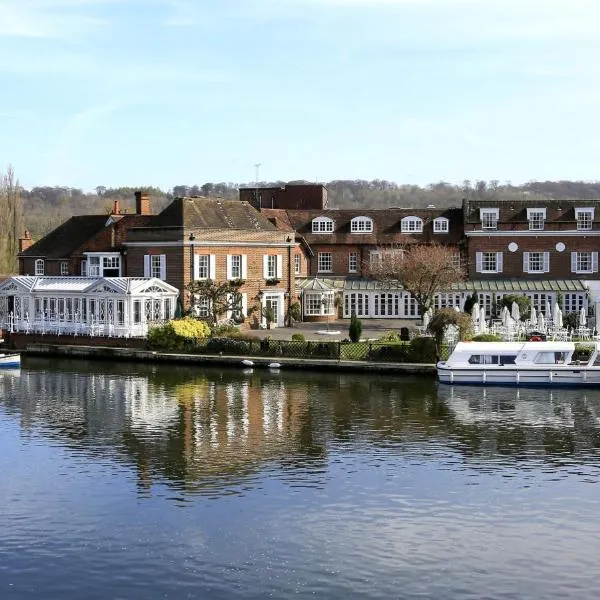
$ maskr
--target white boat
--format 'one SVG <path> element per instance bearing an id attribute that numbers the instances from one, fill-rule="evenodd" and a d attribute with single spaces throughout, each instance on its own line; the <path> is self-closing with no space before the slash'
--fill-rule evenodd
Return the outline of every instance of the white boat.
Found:
<path id="1" fill-rule="evenodd" d="M 13 368 L 20 367 L 20 354 L 0 354 L 0 368 Z"/>
<path id="2" fill-rule="evenodd" d="M 600 386 L 600 367 L 599 344 L 594 342 L 584 346 L 594 346 L 590 357 L 585 361 L 572 360 L 576 348 L 574 343 L 554 341 L 550 342 L 536 341 L 527 342 L 461 342 L 457 344 L 448 360 L 436 363 L 439 382 L 451 384 L 464 384 L 524 386 Z"/>

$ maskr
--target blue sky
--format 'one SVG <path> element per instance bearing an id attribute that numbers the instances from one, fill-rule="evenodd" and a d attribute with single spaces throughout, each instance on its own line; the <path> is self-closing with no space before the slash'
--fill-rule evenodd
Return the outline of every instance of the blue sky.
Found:
<path id="1" fill-rule="evenodd" d="M 91 190 L 98 185 L 155 185 L 167 190 L 174 185 L 216 181 L 251 182 L 258 162 L 260 180 L 383 178 L 401 183 L 460 182 L 464 179 L 495 179 L 517 183 L 533 179 L 597 179 L 600 144 L 600 2 L 589 0 L 0 0 L 0 170 L 11 162 L 22 185 L 67 185 Z"/>

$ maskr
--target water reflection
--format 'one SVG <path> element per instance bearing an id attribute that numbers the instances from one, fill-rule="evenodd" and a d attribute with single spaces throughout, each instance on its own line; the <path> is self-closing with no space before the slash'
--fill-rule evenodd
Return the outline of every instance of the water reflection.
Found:
<path id="1" fill-rule="evenodd" d="M 276 467 L 280 476 L 293 483 L 296 474 L 304 485 L 321 485 L 330 453 L 351 452 L 389 448 L 410 453 L 416 443 L 444 443 L 462 455 L 483 458 L 511 457 L 520 461 L 537 456 L 568 455 L 570 460 L 590 460 L 590 452 L 599 446 L 600 395 L 596 392 L 438 386 L 430 379 L 355 376 L 335 374 L 306 375 L 290 372 L 215 370 L 146 366 L 73 363 L 68 370 L 50 370 L 46 361 L 29 361 L 29 369 L 0 373 L 0 395 L 6 411 L 18 417 L 24 432 L 36 432 L 66 446 L 88 452 L 109 454 L 118 461 L 135 465 L 139 488 L 149 490 L 157 479 L 189 492 L 218 493 L 239 493 L 252 483 L 258 471 Z"/>

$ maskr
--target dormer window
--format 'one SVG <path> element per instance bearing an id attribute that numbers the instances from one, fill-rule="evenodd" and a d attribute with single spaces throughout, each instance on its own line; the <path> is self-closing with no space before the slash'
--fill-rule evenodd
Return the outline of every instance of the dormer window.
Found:
<path id="1" fill-rule="evenodd" d="M 444 217 L 439 217 L 433 220 L 433 232 L 437 234 L 449 233 L 449 220 Z"/>
<path id="2" fill-rule="evenodd" d="M 45 263 L 43 259 L 39 259 L 35 260 L 35 275 L 38 276 L 43 276 L 45 272 Z"/>
<path id="3" fill-rule="evenodd" d="M 587 207 L 585 208 L 575 208 L 575 216 L 577 223 L 577 230 L 591 230 L 594 217 L 594 207 Z"/>
<path id="4" fill-rule="evenodd" d="M 423 221 L 419 217 L 413 216 L 402 218 L 401 223 L 401 233 L 421 233 L 423 230 Z"/>
<path id="5" fill-rule="evenodd" d="M 373 233 L 373 222 L 371 218 L 362 216 L 352 218 L 351 223 L 351 233 Z"/>
<path id="6" fill-rule="evenodd" d="M 327 217 L 319 217 L 312 220 L 312 233 L 332 233 L 334 229 L 334 221 Z"/>
<path id="7" fill-rule="evenodd" d="M 499 209 L 495 208 L 480 208 L 480 218 L 482 226 L 482 229 L 497 229 L 497 225 L 499 217 Z"/>
<path id="8" fill-rule="evenodd" d="M 543 230 L 546 217 L 546 208 L 527 208 L 527 218 L 529 222 L 529 230 Z"/>

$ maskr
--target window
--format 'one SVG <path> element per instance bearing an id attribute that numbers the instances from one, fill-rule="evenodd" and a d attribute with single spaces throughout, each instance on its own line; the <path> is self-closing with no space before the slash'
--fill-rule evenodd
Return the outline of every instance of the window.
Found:
<path id="1" fill-rule="evenodd" d="M 64 261 L 60 263 L 60 273 L 62 276 L 66 276 L 69 275 L 69 266 L 68 262 Z"/>
<path id="2" fill-rule="evenodd" d="M 373 230 L 373 221 L 368 217 L 360 216 L 352 219 L 351 222 L 351 233 L 371 233 Z"/>
<path id="3" fill-rule="evenodd" d="M 209 255 L 196 255 L 197 267 L 197 279 L 210 279 L 209 264 Z"/>
<path id="4" fill-rule="evenodd" d="M 282 263 L 282 255 L 263 255 L 263 277 L 268 280 L 281 279 L 283 270 Z"/>
<path id="5" fill-rule="evenodd" d="M 86 260 L 82 260 L 81 265 L 81 276 L 87 276 L 87 262 Z"/>
<path id="6" fill-rule="evenodd" d="M 410 233 L 412 232 L 417 233 L 421 233 L 423 229 L 423 221 L 418 217 L 412 216 L 402 218 L 401 223 L 401 233 Z"/>
<path id="7" fill-rule="evenodd" d="M 276 278 L 276 256 L 272 255 L 268 255 L 267 258 L 267 271 L 266 278 L 268 279 L 272 279 Z"/>
<path id="8" fill-rule="evenodd" d="M 503 264 L 502 260 L 503 256 L 501 252 L 476 252 L 476 272 L 483 273 L 498 273 L 502 272 Z"/>
<path id="9" fill-rule="evenodd" d="M 573 313 L 579 313 L 584 306 L 584 293 L 565 293 L 563 296 L 563 309 L 564 314 Z"/>
<path id="10" fill-rule="evenodd" d="M 312 222 L 312 233 L 332 233 L 334 229 L 334 224 L 333 220 L 327 217 L 317 217 Z"/>
<path id="11" fill-rule="evenodd" d="M 575 208 L 575 216 L 577 223 L 577 230 L 591 230 L 594 217 L 594 208 Z"/>
<path id="12" fill-rule="evenodd" d="M 100 277 L 100 256 L 90 256 L 88 259 L 88 264 L 87 268 L 88 276 L 93 277 Z"/>
<path id="13" fill-rule="evenodd" d="M 549 252 L 523 252 L 523 271 L 526 273 L 544 273 L 549 271 Z"/>
<path id="14" fill-rule="evenodd" d="M 393 265 L 398 266 L 403 259 L 404 255 L 404 249 L 391 249 L 389 250 L 381 250 L 371 251 L 369 257 L 371 270 L 380 268 L 385 260 L 388 265 Z"/>
<path id="15" fill-rule="evenodd" d="M 379 293 L 374 295 L 374 315 L 377 316 L 398 317 L 400 314 L 400 293 Z"/>
<path id="16" fill-rule="evenodd" d="M 369 297 L 367 293 L 353 292 L 345 294 L 344 299 L 344 317 L 348 318 L 354 314 L 359 317 L 363 317 L 368 316 L 369 310 Z"/>
<path id="17" fill-rule="evenodd" d="M 433 233 L 449 233 L 449 220 L 444 217 L 439 217 L 433 220 Z"/>
<path id="18" fill-rule="evenodd" d="M 103 256 L 102 259 L 102 277 L 120 277 L 120 256 Z"/>
<path id="19" fill-rule="evenodd" d="M 415 298 L 408 294 L 404 294 L 404 317 L 418 317 L 419 315 L 418 308 L 418 304 Z"/>
<path id="20" fill-rule="evenodd" d="M 453 253 L 452 257 L 451 258 L 451 263 L 453 267 L 461 268 L 463 265 L 462 257 L 460 251 Z"/>
<path id="21" fill-rule="evenodd" d="M 118 254 L 103 255 L 98 253 L 86 253 L 87 259 L 85 262 L 85 267 L 87 276 L 94 277 L 119 277 L 121 273 L 121 256 Z M 82 273 L 83 271 L 83 262 L 82 264 Z"/>
<path id="22" fill-rule="evenodd" d="M 151 255 L 150 272 L 150 277 L 160 278 L 161 272 L 161 255 Z"/>
<path id="23" fill-rule="evenodd" d="M 196 301 L 195 305 L 197 314 L 200 317 L 208 317 L 210 314 L 210 299 L 207 297 L 199 297 Z"/>
<path id="24" fill-rule="evenodd" d="M 318 272 L 332 272 L 332 252 L 318 252 Z"/>
<path id="25" fill-rule="evenodd" d="M 294 257 L 294 269 L 295 275 L 301 275 L 301 255 L 297 254 Z"/>
<path id="26" fill-rule="evenodd" d="M 351 273 L 357 273 L 358 271 L 358 252 L 350 252 L 348 258 L 348 272 Z"/>
<path id="27" fill-rule="evenodd" d="M 598 252 L 593 252 L 590 251 L 586 252 L 571 252 L 571 271 L 575 273 L 594 273 L 598 271 Z"/>
<path id="28" fill-rule="evenodd" d="M 242 279 L 242 255 L 228 255 L 228 272 L 227 277 L 229 280 L 236 279 Z"/>
<path id="29" fill-rule="evenodd" d="M 35 262 L 35 275 L 39 276 L 43 276 L 45 272 L 45 264 L 43 259 L 37 259 Z"/>
<path id="30" fill-rule="evenodd" d="M 497 225 L 499 216 L 499 209 L 489 209 L 481 208 L 480 211 L 480 218 L 482 225 L 482 229 L 497 229 Z"/>
<path id="31" fill-rule="evenodd" d="M 305 315 L 322 315 L 322 307 L 321 294 L 307 293 L 305 297 Z"/>
<path id="32" fill-rule="evenodd" d="M 527 218 L 529 222 L 529 230 L 543 230 L 546 216 L 546 208 L 527 208 Z"/>

